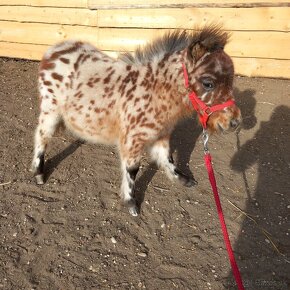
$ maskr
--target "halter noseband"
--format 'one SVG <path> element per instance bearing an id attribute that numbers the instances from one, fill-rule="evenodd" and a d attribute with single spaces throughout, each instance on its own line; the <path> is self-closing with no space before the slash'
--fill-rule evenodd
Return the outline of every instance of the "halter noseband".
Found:
<path id="1" fill-rule="evenodd" d="M 189 98 L 196 112 L 198 113 L 199 119 L 204 129 L 206 129 L 207 123 L 209 117 L 213 112 L 221 110 L 227 107 L 232 106 L 235 104 L 235 100 L 229 100 L 221 104 L 215 105 L 210 107 L 206 105 L 203 101 L 199 99 L 194 91 L 190 92 L 189 93 Z M 189 88 L 189 80 L 187 71 L 186 67 L 184 63 L 182 63 L 185 83 L 186 90 L 187 89 Z"/>

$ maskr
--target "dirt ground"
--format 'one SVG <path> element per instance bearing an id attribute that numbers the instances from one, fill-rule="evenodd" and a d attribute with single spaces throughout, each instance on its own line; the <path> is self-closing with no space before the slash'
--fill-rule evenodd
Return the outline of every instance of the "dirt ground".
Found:
<path id="1" fill-rule="evenodd" d="M 41 187 L 36 185 L 29 171 L 33 147 L 33 136 L 38 114 L 37 93 L 37 62 L 0 59 L 0 266 L 0 289 L 47 289 L 51 290 L 90 289 L 236 289 L 224 244 L 213 197 L 204 165 L 200 129 L 193 118 L 178 125 L 172 139 L 172 146 L 179 165 L 184 171 L 190 170 L 199 183 L 195 188 L 186 188 L 167 179 L 164 173 L 144 159 L 137 183 L 137 191 L 143 201 L 140 216 L 134 219 L 119 204 L 118 194 L 120 183 L 119 159 L 115 148 L 101 145 L 83 144 L 67 133 L 55 136 L 48 149 L 46 170 L 48 177 L 47 183 Z M 290 240 L 289 233 L 290 185 L 290 80 L 280 80 L 237 77 L 235 83 L 235 95 L 243 114 L 244 126 L 239 135 L 231 134 L 211 137 L 210 146 L 223 207 L 233 247 L 246 289 L 290 289 Z"/>

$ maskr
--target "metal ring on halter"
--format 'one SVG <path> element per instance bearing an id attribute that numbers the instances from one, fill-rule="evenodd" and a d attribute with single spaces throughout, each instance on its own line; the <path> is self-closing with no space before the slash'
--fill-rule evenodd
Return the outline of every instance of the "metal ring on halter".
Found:
<path id="1" fill-rule="evenodd" d="M 203 129 L 203 135 L 202 133 L 203 143 L 204 149 L 204 153 L 208 153 L 209 152 L 208 145 L 209 135 L 206 129 Z"/>

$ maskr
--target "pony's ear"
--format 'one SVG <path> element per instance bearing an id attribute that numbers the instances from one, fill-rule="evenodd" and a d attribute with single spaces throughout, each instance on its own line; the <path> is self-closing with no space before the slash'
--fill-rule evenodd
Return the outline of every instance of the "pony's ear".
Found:
<path id="1" fill-rule="evenodd" d="M 188 50 L 187 54 L 189 59 L 195 63 L 196 62 L 207 52 L 207 50 L 202 44 L 198 42 L 188 48 Z"/>
<path id="2" fill-rule="evenodd" d="M 224 32 L 219 25 L 210 25 L 201 29 L 195 29 L 199 32 L 194 33 L 189 37 L 191 44 L 188 50 L 188 56 L 191 57 L 192 61 L 195 62 L 203 56 L 207 52 L 211 53 L 219 50 L 223 50 L 223 49 L 227 42 L 229 37 L 228 33 Z"/>

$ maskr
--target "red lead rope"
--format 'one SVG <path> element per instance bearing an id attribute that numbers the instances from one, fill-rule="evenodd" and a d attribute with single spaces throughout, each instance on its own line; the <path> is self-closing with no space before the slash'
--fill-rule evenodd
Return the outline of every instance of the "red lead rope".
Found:
<path id="1" fill-rule="evenodd" d="M 211 113 L 218 110 L 221 110 L 226 107 L 233 105 L 235 101 L 230 100 L 222 104 L 210 107 L 209 107 L 204 103 L 196 96 L 195 92 L 189 93 L 189 98 L 191 101 L 194 108 L 197 112 L 202 125 L 204 129 L 205 138 L 204 143 L 204 148 L 205 156 L 204 156 L 206 168 L 207 168 L 209 178 L 214 195 L 215 201 L 220 222 L 226 247 L 230 261 L 231 267 L 239 290 L 244 290 L 244 288 L 241 276 L 234 255 L 231 245 L 226 225 L 222 208 L 217 187 L 214 173 L 211 160 L 211 156 L 207 148 L 207 142 L 208 136 L 206 131 L 206 127 L 207 121 Z M 187 71 L 184 62 L 183 64 L 183 68 L 185 83 L 185 87 L 188 88 L 189 84 Z"/>
<path id="2" fill-rule="evenodd" d="M 244 288 L 241 276 L 234 255 L 228 233 L 224 217 L 220 200 L 215 177 L 212 165 L 210 153 L 206 152 L 204 157 L 206 166 L 207 168 L 209 178 L 212 188 L 214 195 L 216 205 L 219 218 L 223 234 L 224 240 L 227 250 L 231 265 L 232 270 L 239 290 L 244 290 Z"/>

